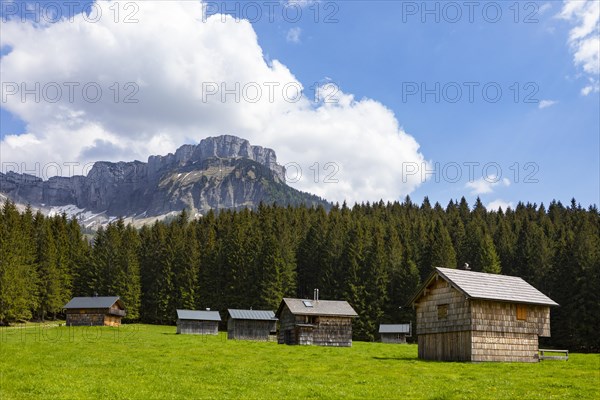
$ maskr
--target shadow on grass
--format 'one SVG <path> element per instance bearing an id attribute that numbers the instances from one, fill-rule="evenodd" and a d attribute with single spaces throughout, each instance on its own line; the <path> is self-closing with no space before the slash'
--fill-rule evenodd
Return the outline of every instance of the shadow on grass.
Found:
<path id="1" fill-rule="evenodd" d="M 372 358 L 378 360 L 388 360 L 407 361 L 423 361 L 425 360 L 421 360 L 415 357 L 378 357 L 376 356 Z"/>
<path id="2" fill-rule="evenodd" d="M 470 362 L 462 361 L 450 361 L 430 360 L 420 359 L 416 357 L 408 357 L 410 356 L 402 357 L 403 356 L 397 357 L 380 357 L 374 356 L 373 359 L 380 360 L 384 360 L 405 361 L 409 361 L 423 363 L 435 363 L 439 364 L 458 363 L 468 363 Z"/>

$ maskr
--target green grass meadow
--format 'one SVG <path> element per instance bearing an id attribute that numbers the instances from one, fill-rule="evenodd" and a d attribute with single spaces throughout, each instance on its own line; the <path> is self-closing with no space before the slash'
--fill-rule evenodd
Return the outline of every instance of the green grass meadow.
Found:
<path id="1" fill-rule="evenodd" d="M 286 346 L 268 342 L 227 341 L 223 332 L 216 336 L 176 335 L 174 326 L 127 325 L 120 328 L 79 327 L 75 328 L 28 324 L 28 328 L 0 328 L 0 400 L 13 399 L 265 399 L 590 399 L 600 399 L 600 354 L 570 354 L 570 361 L 545 361 L 534 364 L 500 363 L 457 363 L 421 361 L 417 359 L 417 346 L 354 342 L 352 348 L 327 348 L 312 346 Z"/>

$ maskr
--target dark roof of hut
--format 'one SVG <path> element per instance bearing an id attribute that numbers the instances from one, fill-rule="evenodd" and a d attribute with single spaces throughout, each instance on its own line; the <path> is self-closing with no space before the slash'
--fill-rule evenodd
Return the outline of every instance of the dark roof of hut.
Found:
<path id="1" fill-rule="evenodd" d="M 379 333 L 397 333 L 410 334 L 410 324 L 380 324 L 379 329 Z"/>
<path id="2" fill-rule="evenodd" d="M 297 315 L 311 315 L 334 316 L 355 317 L 359 316 L 347 301 L 317 300 L 302 299 L 288 298 L 284 298 L 279 307 L 276 315 L 279 316 L 283 309 L 283 305 L 286 305 L 292 314 Z"/>
<path id="3" fill-rule="evenodd" d="M 105 308 L 111 308 L 116 302 L 122 308 L 124 309 L 124 305 L 118 296 L 99 296 L 95 297 L 75 297 L 70 300 L 62 309 L 82 309 Z"/>
<path id="4" fill-rule="evenodd" d="M 178 319 L 183 320 L 188 320 L 211 321 L 221 321 L 220 315 L 218 311 L 212 311 L 206 310 L 208 311 L 198 310 L 182 310 L 178 309 L 177 312 Z"/>
<path id="5" fill-rule="evenodd" d="M 464 294 L 467 298 L 507 302 L 554 306 L 558 306 L 558 304 L 535 288 L 520 277 L 502 275 L 446 268 L 436 268 L 411 300 L 410 303 L 413 304 L 420 298 L 424 291 L 431 283 L 438 276 L 449 282 L 453 287 Z"/>
<path id="6" fill-rule="evenodd" d="M 248 310 L 232 309 L 228 309 L 228 313 L 232 319 L 251 320 L 271 320 L 276 321 L 277 319 L 274 312 L 270 310 Z"/>

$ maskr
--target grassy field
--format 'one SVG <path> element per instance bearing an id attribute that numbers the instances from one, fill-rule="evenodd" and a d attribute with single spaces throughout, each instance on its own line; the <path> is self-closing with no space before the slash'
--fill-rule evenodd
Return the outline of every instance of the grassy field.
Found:
<path id="1" fill-rule="evenodd" d="M 26 329 L 0 328 L 0 399 L 175 399 L 186 398 L 267 399 L 467 399 L 600 399 L 600 355 L 571 354 L 569 361 L 547 361 L 535 364 L 489 363 L 480 364 L 429 362 L 417 360 L 417 346 L 354 342 L 353 348 L 333 348 L 286 346 L 270 343 L 227 341 L 222 333 L 217 337 L 175 335 L 175 327 L 164 326 L 130 325 L 119 328 L 74 328 L 34 325 Z"/>

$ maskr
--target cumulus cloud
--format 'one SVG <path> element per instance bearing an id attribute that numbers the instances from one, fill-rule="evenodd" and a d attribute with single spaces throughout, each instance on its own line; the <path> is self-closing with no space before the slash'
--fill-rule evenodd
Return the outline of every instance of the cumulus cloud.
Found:
<path id="1" fill-rule="evenodd" d="M 392 111 L 374 99 L 358 99 L 334 86 L 320 89 L 326 94 L 315 99 L 304 94 L 302 85 L 288 68 L 277 60 L 266 61 L 254 30 L 249 22 L 222 15 L 204 16 L 201 2 L 138 2 L 137 23 L 114 22 L 110 1 L 96 0 L 104 16 L 92 24 L 80 13 L 72 19 L 44 25 L 11 20 L 3 24 L 0 45 L 13 50 L 2 58 L 3 107 L 26 122 L 27 134 L 5 136 L 0 145 L 2 163 L 59 163 L 78 162 L 84 165 L 99 158 L 109 161 L 145 159 L 152 154 L 165 154 L 185 143 L 195 143 L 207 136 L 234 134 L 277 151 L 280 164 L 288 164 L 293 186 L 335 201 L 395 200 L 411 192 L 422 183 L 418 173 L 403 177 L 403 164 L 426 165 L 416 140 L 402 129 Z M 41 98 L 20 89 L 36 92 L 36 84 Z M 63 175 L 78 171 L 63 169 Z"/>
<path id="2" fill-rule="evenodd" d="M 287 42 L 294 43 L 298 43 L 300 42 L 300 38 L 302 31 L 300 27 L 293 27 L 288 30 L 286 37 Z"/>
<path id="3" fill-rule="evenodd" d="M 510 186 L 510 180 L 506 178 L 501 179 L 497 179 L 497 177 L 483 177 L 476 180 L 470 181 L 466 183 L 465 187 L 471 190 L 471 194 L 476 195 L 484 194 L 488 194 L 493 192 L 495 187 L 499 186 L 503 186 L 507 187 Z"/>
<path id="4" fill-rule="evenodd" d="M 547 108 L 552 106 L 558 103 L 558 101 L 552 100 L 541 100 L 538 104 L 538 108 L 541 109 Z"/>
<path id="5" fill-rule="evenodd" d="M 557 17 L 569 21 L 574 27 L 570 30 L 568 41 L 573 53 L 573 60 L 575 65 L 581 68 L 588 78 L 588 84 L 580 91 L 584 95 L 600 92 L 600 82 L 598 78 L 600 74 L 600 2 L 597 0 L 565 0 L 561 11 Z"/>
<path id="6" fill-rule="evenodd" d="M 486 207 L 487 210 L 492 211 L 496 211 L 499 209 L 503 209 L 501 210 L 505 211 L 509 208 L 513 209 L 514 207 L 513 203 L 511 202 L 507 202 L 503 200 L 499 199 L 496 199 L 488 204 Z"/>

